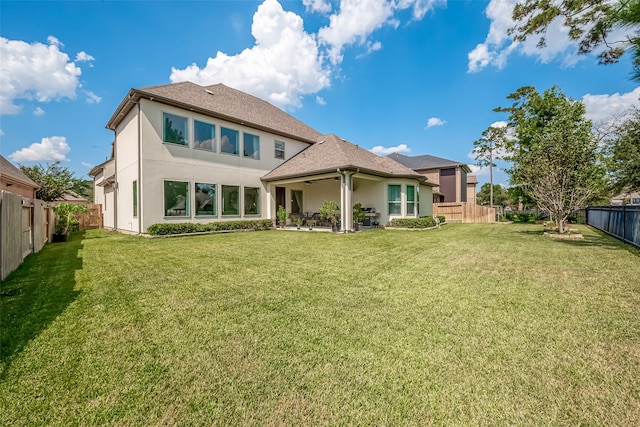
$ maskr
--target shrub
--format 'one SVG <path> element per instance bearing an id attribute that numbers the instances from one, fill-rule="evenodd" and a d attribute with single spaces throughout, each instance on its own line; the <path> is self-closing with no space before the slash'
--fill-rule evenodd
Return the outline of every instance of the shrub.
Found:
<path id="1" fill-rule="evenodd" d="M 441 215 L 437 215 L 437 217 L 440 223 L 442 224 L 446 222 L 446 220 L 445 216 Z"/>
<path id="2" fill-rule="evenodd" d="M 147 233 L 151 235 L 166 235 L 187 234 L 205 232 L 244 230 L 265 230 L 273 228 L 273 221 L 270 219 L 261 219 L 259 220 L 243 220 L 231 221 L 213 222 L 205 224 L 187 223 L 160 223 L 151 225 L 147 229 Z"/>
<path id="3" fill-rule="evenodd" d="M 504 215 L 507 220 L 513 222 L 515 220 L 516 216 L 514 213 L 510 212 L 506 212 Z"/>
<path id="4" fill-rule="evenodd" d="M 525 223 L 527 223 L 532 219 L 533 215 L 532 213 L 528 212 L 521 212 L 517 214 L 517 218 L 520 222 Z"/>
<path id="5" fill-rule="evenodd" d="M 430 216 L 426 217 L 416 218 L 396 218 L 391 220 L 389 224 L 390 227 L 405 228 L 426 228 L 435 227 L 436 225 L 434 218 Z"/>

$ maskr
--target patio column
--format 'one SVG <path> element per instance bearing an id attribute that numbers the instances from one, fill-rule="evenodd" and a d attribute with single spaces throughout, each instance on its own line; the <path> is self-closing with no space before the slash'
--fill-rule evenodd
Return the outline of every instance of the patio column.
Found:
<path id="1" fill-rule="evenodd" d="M 344 232 L 352 231 L 353 217 L 352 201 L 353 199 L 352 195 L 353 189 L 353 177 L 354 172 L 350 171 L 339 171 L 341 174 L 341 221 L 342 225 L 340 230 Z"/>

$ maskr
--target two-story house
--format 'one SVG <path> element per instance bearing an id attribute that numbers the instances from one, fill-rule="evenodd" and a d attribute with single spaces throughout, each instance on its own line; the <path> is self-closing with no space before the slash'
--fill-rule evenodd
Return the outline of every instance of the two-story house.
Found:
<path id="1" fill-rule="evenodd" d="M 114 132 L 112 155 L 108 161 L 93 168 L 95 202 L 103 204 L 105 227 L 133 233 L 144 233 L 152 223 L 189 222 L 203 223 L 236 219 L 274 218 L 279 204 L 294 214 L 309 215 L 318 211 L 324 200 L 335 200 L 341 207 L 342 231 L 351 230 L 353 222 L 352 205 L 359 203 L 376 213 L 377 220 L 383 224 L 395 217 L 415 217 L 432 214 L 432 184 L 421 174 L 389 158 L 381 157 L 331 134 L 324 135 L 265 101 L 221 84 L 202 86 L 189 82 L 171 84 L 130 90 L 105 126 Z"/>

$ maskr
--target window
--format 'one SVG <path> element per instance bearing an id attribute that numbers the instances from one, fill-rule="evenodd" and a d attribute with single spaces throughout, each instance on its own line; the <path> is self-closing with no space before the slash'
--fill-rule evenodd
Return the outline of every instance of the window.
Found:
<path id="1" fill-rule="evenodd" d="M 245 187 L 244 192 L 244 215 L 258 215 L 260 212 L 260 188 L 255 188 Z"/>
<path id="2" fill-rule="evenodd" d="M 275 141 L 275 158 L 278 159 L 285 159 L 285 143 L 281 141 Z"/>
<path id="3" fill-rule="evenodd" d="M 222 185 L 222 215 L 239 215 L 239 186 L 228 186 Z"/>
<path id="4" fill-rule="evenodd" d="M 388 208 L 389 214 L 401 214 L 401 185 L 388 185 Z"/>
<path id="5" fill-rule="evenodd" d="M 164 181 L 164 206 L 165 216 L 189 216 L 189 182 L 171 181 Z"/>
<path id="6" fill-rule="evenodd" d="M 132 184 L 133 194 L 133 216 L 136 217 L 138 216 L 138 201 L 137 180 L 134 180 Z"/>
<path id="7" fill-rule="evenodd" d="M 632 200 L 632 204 L 640 204 L 640 198 L 633 198 Z"/>
<path id="8" fill-rule="evenodd" d="M 212 216 L 216 215 L 216 184 L 199 183 L 195 183 L 195 216 Z"/>
<path id="9" fill-rule="evenodd" d="M 215 126 L 211 124 L 202 122 L 195 120 L 194 123 L 194 148 L 213 151 L 216 151 Z"/>
<path id="10" fill-rule="evenodd" d="M 303 210 L 303 195 L 302 191 L 298 190 L 291 190 L 291 198 L 292 196 L 291 205 L 291 213 L 296 214 L 302 214 Z"/>
<path id="11" fill-rule="evenodd" d="M 187 125 L 188 121 L 187 118 L 167 113 L 163 113 L 163 141 L 165 142 L 188 146 L 188 140 Z"/>
<path id="12" fill-rule="evenodd" d="M 248 157 L 256 159 L 259 159 L 259 137 L 255 135 L 244 133 L 244 157 Z"/>
<path id="13" fill-rule="evenodd" d="M 239 132 L 234 130 L 221 127 L 221 152 L 229 154 L 238 155 L 239 151 L 238 149 L 239 139 Z"/>
<path id="14" fill-rule="evenodd" d="M 407 198 L 406 207 L 406 214 L 407 216 L 411 215 L 415 215 L 415 205 L 416 207 L 415 198 L 415 186 L 410 185 L 406 185 L 406 200 Z"/>

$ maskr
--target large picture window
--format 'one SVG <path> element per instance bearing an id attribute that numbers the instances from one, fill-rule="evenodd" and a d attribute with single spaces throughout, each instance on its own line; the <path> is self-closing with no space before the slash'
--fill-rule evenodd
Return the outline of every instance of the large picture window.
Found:
<path id="1" fill-rule="evenodd" d="M 163 140 L 164 142 L 188 146 L 188 132 L 187 130 L 188 122 L 187 118 L 168 113 L 163 113 Z"/>
<path id="2" fill-rule="evenodd" d="M 285 159 L 285 143 L 281 141 L 275 141 L 275 158 L 278 159 Z"/>
<path id="3" fill-rule="evenodd" d="M 239 207 L 239 186 L 221 186 L 222 196 L 222 215 L 239 215 L 240 212 Z"/>
<path id="4" fill-rule="evenodd" d="M 410 185 L 406 185 L 406 214 L 407 216 L 416 214 L 415 210 L 416 202 L 416 195 L 415 186 Z"/>
<path id="5" fill-rule="evenodd" d="M 238 155 L 239 153 L 238 144 L 239 146 L 239 133 L 238 131 L 222 127 L 221 128 L 221 152 L 229 154 Z"/>
<path id="6" fill-rule="evenodd" d="M 260 212 L 260 189 L 258 188 L 244 187 L 244 215 L 258 215 Z"/>
<path id="7" fill-rule="evenodd" d="M 215 126 L 211 124 L 202 122 L 195 120 L 194 123 L 194 148 L 206 150 L 215 151 L 216 149 L 215 130 Z"/>
<path id="8" fill-rule="evenodd" d="M 260 149 L 259 148 L 259 138 L 257 135 L 253 135 L 248 133 L 244 133 L 244 157 L 248 157 L 256 159 L 260 159 L 259 153 Z"/>
<path id="9" fill-rule="evenodd" d="M 164 211 L 165 216 L 189 216 L 189 182 L 173 181 L 164 181 Z"/>
<path id="10" fill-rule="evenodd" d="M 216 184 L 199 183 L 195 183 L 195 212 L 196 216 L 212 216 L 216 215 Z"/>
<path id="11" fill-rule="evenodd" d="M 390 215 L 397 214 L 401 214 L 401 185 L 388 185 L 388 210 Z"/>

